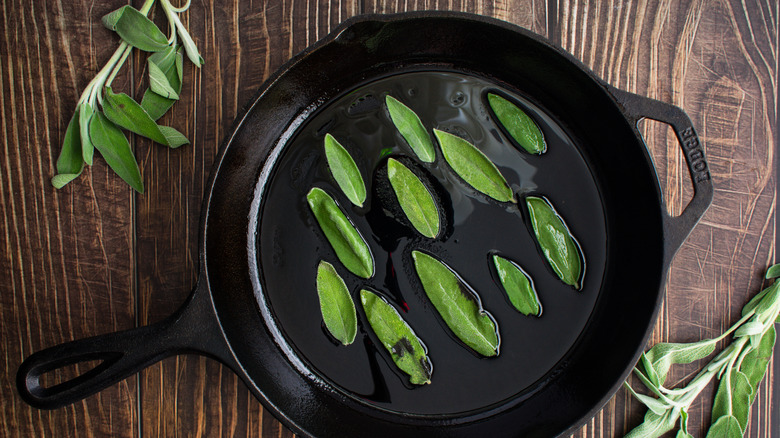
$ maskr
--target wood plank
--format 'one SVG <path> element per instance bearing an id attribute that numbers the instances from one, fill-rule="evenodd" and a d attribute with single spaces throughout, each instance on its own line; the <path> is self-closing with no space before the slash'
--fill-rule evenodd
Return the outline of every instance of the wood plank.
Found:
<path id="1" fill-rule="evenodd" d="M 693 341 L 718 335 L 738 319 L 742 305 L 761 288 L 763 271 L 774 258 L 776 173 L 771 164 L 776 135 L 777 6 L 767 2 L 639 1 L 623 1 L 615 5 L 589 1 L 563 1 L 559 3 L 558 37 L 562 45 L 608 82 L 621 88 L 678 105 L 688 113 L 704 142 L 716 190 L 713 205 L 676 256 L 669 273 L 666 298 L 650 343 L 665 341 Z M 679 212 L 692 195 L 679 145 L 665 125 L 646 124 L 643 132 L 658 169 L 664 196 L 672 212 Z M 602 411 L 575 436 L 620 436 L 641 422 L 643 407 L 622 389 Z M 767 436 L 779 426 L 771 423 L 773 376 L 771 372 L 762 385 L 746 436 Z M 713 394 L 711 386 L 689 412 L 692 434 L 703 436 L 708 425 Z M 687 381 L 702 363 L 674 368 L 668 382 Z"/>
<path id="2" fill-rule="evenodd" d="M 137 420 L 137 391 L 134 377 L 76 404 L 53 411 L 36 410 L 22 401 L 16 392 L 15 375 L 21 361 L 35 351 L 70 340 L 133 327 L 135 312 L 133 265 L 133 193 L 96 154 L 95 165 L 63 190 L 55 190 L 50 183 L 66 128 L 82 90 L 118 45 L 118 40 L 102 27 L 98 17 L 122 5 L 122 1 L 93 3 L 79 0 L 47 3 L 10 0 L 3 3 L 0 16 L 0 128 L 2 143 L 0 154 L 0 270 L 3 280 L 0 284 L 0 332 L 5 358 L 0 377 L 0 436 L 135 436 Z M 127 87 L 129 76 L 125 72 L 114 83 Z"/>
<path id="3" fill-rule="evenodd" d="M 149 190 L 139 201 L 137 212 L 138 225 L 136 230 L 139 256 L 137 266 L 141 308 L 141 323 L 145 324 L 165 318 L 184 301 L 196 279 L 200 206 L 210 168 L 222 139 L 228 132 L 238 111 L 247 103 L 264 80 L 291 57 L 325 35 L 340 22 L 358 12 L 358 4 L 352 1 L 284 1 L 205 2 L 193 4 L 183 18 L 207 63 L 198 71 L 187 62 L 182 100 L 160 122 L 172 125 L 193 140 L 193 144 L 173 151 L 139 140 L 138 149 Z M 293 435 L 264 410 L 233 372 L 212 360 L 190 356 L 167 359 L 141 373 L 142 431 L 143 436 L 270 436 L 277 437 Z M 136 78 L 143 76 L 143 64 L 136 65 Z"/>

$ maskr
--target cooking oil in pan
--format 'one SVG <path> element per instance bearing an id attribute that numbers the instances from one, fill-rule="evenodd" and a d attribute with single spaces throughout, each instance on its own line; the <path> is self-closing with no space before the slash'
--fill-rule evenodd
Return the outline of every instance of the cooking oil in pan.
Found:
<path id="1" fill-rule="evenodd" d="M 416 71 L 396 74 L 367 83 L 323 106 L 300 127 L 277 161 L 264 195 L 258 238 L 261 279 L 276 324 L 300 360 L 318 376 L 352 398 L 381 409 L 410 414 L 450 416 L 490 408 L 532 395 L 565 363 L 564 358 L 583 331 L 598 297 L 606 259 L 606 237 L 604 212 L 598 188 L 583 156 L 559 122 L 521 94 L 473 74 L 447 71 Z M 497 165 L 520 200 L 518 204 L 494 202 L 461 181 L 445 162 L 439 149 L 434 163 L 419 162 L 392 124 L 383 100 L 389 93 L 416 112 L 431 135 L 434 128 L 449 131 L 474 143 Z M 426 296 L 415 272 L 411 254 L 414 249 L 434 255 L 452 268 L 479 294 L 483 307 L 495 317 L 501 337 L 500 355 L 486 359 L 472 352 L 451 334 Z M 367 287 L 379 292 L 393 304 L 427 347 L 433 366 L 432 384 L 417 387 L 410 386 L 381 346 L 375 345 L 359 302 L 359 290 Z M 580 244 L 588 266 L 580 292 L 562 283 L 548 266 L 536 245 L 521 199 L 528 194 L 543 195 L 553 203 Z M 375 276 L 367 280 L 352 275 L 342 266 L 322 234 L 306 202 L 306 193 L 313 187 L 320 187 L 333 196 L 369 244 L 375 263 Z M 436 239 L 428 239 L 415 232 L 392 202 L 384 170 L 388 155 L 405 160 L 435 193 L 442 213 L 442 230 Z M 316 269 L 320 259 L 332 263 L 348 285 L 358 310 L 358 335 L 355 343 L 344 347 L 329 337 L 323 327 L 315 285 Z M 485 95 L 488 91 L 497 91 L 518 101 L 542 129 L 549 149 L 538 157 L 515 148 L 490 116 Z M 540 317 L 526 316 L 514 310 L 496 278 L 490 255 L 497 253 L 518 263 L 532 277 L 544 311 Z M 324 155 L 323 140 L 326 132 L 336 137 L 356 161 L 370 194 L 363 207 L 353 207 L 331 178 Z"/>

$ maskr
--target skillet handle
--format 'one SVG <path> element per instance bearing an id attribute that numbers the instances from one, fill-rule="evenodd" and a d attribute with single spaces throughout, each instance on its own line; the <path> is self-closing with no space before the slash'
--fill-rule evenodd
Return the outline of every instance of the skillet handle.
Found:
<path id="1" fill-rule="evenodd" d="M 64 343 L 32 354 L 22 363 L 17 374 L 17 387 L 21 398 L 34 407 L 44 409 L 54 409 L 76 402 L 104 389 L 169 356 L 182 353 L 198 353 L 214 357 L 232 366 L 231 355 L 218 321 L 208 292 L 202 280 L 195 288 L 185 304 L 173 315 L 155 324 Z M 50 387 L 42 387 L 40 379 L 43 374 L 82 362 L 100 360 L 97 366 L 78 376 Z"/>
<path id="2" fill-rule="evenodd" d="M 608 86 L 607 88 L 617 101 L 627 118 L 631 119 L 635 126 L 640 120 L 647 118 L 666 123 L 672 127 L 683 151 L 691 179 L 693 183 L 694 194 L 692 199 L 679 216 L 671 217 L 664 208 L 664 261 L 667 267 L 671 262 L 672 258 L 710 205 L 713 198 L 713 186 L 703 147 L 687 114 L 679 107 L 660 101 L 624 91 Z"/>

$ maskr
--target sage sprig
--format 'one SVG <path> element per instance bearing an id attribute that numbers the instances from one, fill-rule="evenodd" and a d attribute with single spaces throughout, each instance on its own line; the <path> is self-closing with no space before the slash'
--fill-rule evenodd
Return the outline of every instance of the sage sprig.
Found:
<path id="1" fill-rule="evenodd" d="M 407 143 L 420 160 L 427 163 L 432 163 L 435 159 L 435 152 L 433 144 L 427 131 L 422 122 L 417 114 L 401 102 L 390 95 L 386 96 L 386 104 L 392 121 Z"/>
<path id="2" fill-rule="evenodd" d="M 491 109 L 501 125 L 513 140 L 522 148 L 529 153 L 538 155 L 546 152 L 547 146 L 542 132 L 534 120 L 530 117 L 514 103 L 495 93 L 488 93 L 487 99 Z"/>
<path id="3" fill-rule="evenodd" d="M 364 181 L 354 160 L 345 148 L 330 134 L 326 134 L 324 144 L 326 159 L 332 175 L 334 179 L 342 191 L 353 204 L 359 207 L 362 207 L 367 195 Z"/>
<path id="4" fill-rule="evenodd" d="M 325 326 L 332 336 L 344 345 L 349 345 L 355 340 L 357 329 L 357 321 L 355 305 L 344 281 L 331 264 L 325 261 L 320 261 L 317 269 L 316 286 L 322 315 Z"/>
<path id="5" fill-rule="evenodd" d="M 657 437 L 671 430 L 679 423 L 678 437 L 690 437 L 687 426 L 687 411 L 696 398 L 713 379 L 718 379 L 719 383 L 712 409 L 712 420 L 707 437 L 741 437 L 745 432 L 749 415 L 750 406 L 754 401 L 758 386 L 764 375 L 775 344 L 776 333 L 774 325 L 780 313 L 780 282 L 776 281 L 759 293 L 743 307 L 742 318 L 719 337 L 688 344 L 658 343 L 642 356 L 634 371 L 640 382 L 649 389 L 654 396 L 638 393 L 626 382 L 625 387 L 649 409 L 642 423 L 625 436 L 631 438 L 645 438 Z M 664 386 L 669 367 L 675 364 L 692 362 L 710 355 L 717 343 L 733 333 L 731 343 L 705 365 L 701 371 L 685 387 L 669 389 Z M 774 265 L 767 272 L 766 279 L 774 279 L 780 275 L 780 265 Z"/>
<path id="6" fill-rule="evenodd" d="M 426 186 L 415 174 L 400 162 L 391 158 L 387 161 L 388 171 L 388 178 L 401 208 L 410 222 L 419 233 L 428 238 L 434 238 L 440 233 L 440 221 L 439 212 L 435 200 Z"/>
<path id="7" fill-rule="evenodd" d="M 93 164 L 93 152 L 96 147 L 109 166 L 113 170 L 136 191 L 143 193 L 144 189 L 138 166 L 128 141 L 121 128 L 149 138 L 158 143 L 173 148 L 189 143 L 183 134 L 170 127 L 157 125 L 156 121 L 167 111 L 180 93 L 182 77 L 181 47 L 196 66 L 200 67 L 203 62 L 191 37 L 177 16 L 189 8 L 190 2 L 180 8 L 173 7 L 168 0 L 160 0 L 160 4 L 169 22 L 171 32 L 168 37 L 147 17 L 156 0 L 146 0 L 140 10 L 126 5 L 104 16 L 101 20 L 105 26 L 119 35 L 122 41 L 114 54 L 87 86 L 76 105 L 76 109 L 67 129 L 60 154 L 56 164 L 56 174 L 51 181 L 53 186 L 59 189 L 81 175 L 85 166 Z M 142 51 L 153 52 L 148 61 L 150 86 L 140 104 L 124 93 L 115 94 L 111 87 L 114 79 L 123 66 L 134 47 Z"/>
<path id="8" fill-rule="evenodd" d="M 426 294 L 447 326 L 462 342 L 480 355 L 488 357 L 498 355 L 499 343 L 498 329 L 494 320 L 490 314 L 482 308 L 480 299 L 460 277 L 445 264 L 428 254 L 418 251 L 412 251 L 416 271 Z"/>
<path id="9" fill-rule="evenodd" d="M 432 364 L 427 355 L 427 350 L 410 326 L 405 322 L 398 311 L 380 296 L 368 290 L 363 289 L 360 293 L 361 302 L 370 326 L 384 347 L 391 355 L 392 359 L 396 366 L 409 376 L 410 383 L 417 385 L 431 384 Z"/>
<path id="10" fill-rule="evenodd" d="M 500 202 L 514 202 L 514 195 L 505 178 L 488 157 L 477 148 L 465 139 L 438 129 L 434 129 L 434 133 L 440 145 L 444 158 L 457 175 L 476 190 Z"/>

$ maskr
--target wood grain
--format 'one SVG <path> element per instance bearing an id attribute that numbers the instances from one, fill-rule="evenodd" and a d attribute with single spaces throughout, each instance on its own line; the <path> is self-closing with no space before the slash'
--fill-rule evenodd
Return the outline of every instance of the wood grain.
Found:
<path id="1" fill-rule="evenodd" d="M 182 16 L 207 63 L 199 70 L 186 63 L 182 100 L 160 121 L 181 131 L 194 143 L 172 151 L 131 135 L 148 192 L 137 197 L 100 160 L 80 178 L 58 192 L 49 185 L 65 130 L 81 91 L 117 46 L 117 39 L 100 25 L 99 18 L 127 1 L 3 0 L 0 15 L 0 167 L 0 275 L 0 329 L 5 363 L 0 375 L 0 436 L 234 436 L 279 437 L 293 434 L 266 412 L 232 372 L 211 360 L 193 356 L 172 357 L 86 400 L 60 410 L 42 411 L 30 408 L 15 394 L 15 373 L 21 360 L 34 351 L 69 340 L 160 321 L 180 306 L 193 286 L 197 273 L 198 226 L 202 196 L 214 157 L 236 114 L 275 69 L 348 17 L 361 13 L 387 13 L 432 9 L 466 11 L 498 18 L 524 26 L 562 46 L 609 83 L 623 89 L 679 105 L 689 114 L 705 145 L 716 190 L 713 205 L 678 254 L 670 270 L 666 297 L 651 342 L 696 340 L 717 335 L 735 320 L 744 301 L 762 287 L 761 274 L 775 255 L 777 114 L 778 4 L 770 0 L 564 0 L 544 1 L 522 0 L 201 0 Z M 670 212 L 679 214 L 692 193 L 680 148 L 667 126 L 646 121 L 642 126 Z M 622 390 L 574 437 L 621 436 L 642 420 L 643 407 Z M 779 434 L 774 366 L 762 384 L 746 437 L 765 437 Z M 145 55 L 134 55 L 114 86 L 139 98 L 146 86 Z M 694 436 L 705 436 L 712 395 L 708 390 L 690 412 Z M 675 382 L 688 380 L 699 364 L 675 368 L 670 376 Z M 154 17 L 165 30 L 165 19 Z"/>

